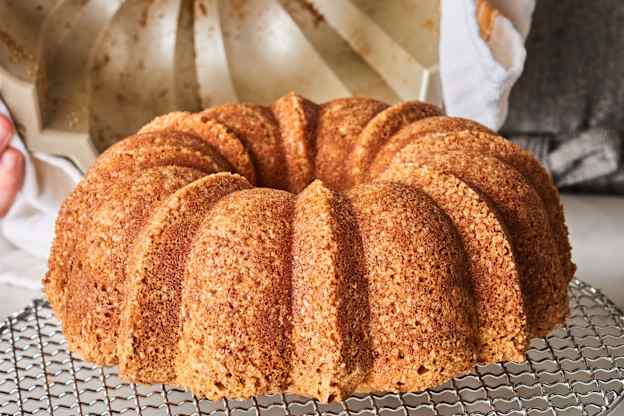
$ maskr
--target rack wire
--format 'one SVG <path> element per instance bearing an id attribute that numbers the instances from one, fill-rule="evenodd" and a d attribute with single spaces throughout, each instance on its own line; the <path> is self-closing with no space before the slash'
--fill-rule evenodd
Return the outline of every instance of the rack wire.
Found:
<path id="1" fill-rule="evenodd" d="M 22 312 L 12 315 L 0 325 L 0 415 L 141 415 L 282 416 L 356 416 L 507 415 L 571 415 L 587 416 L 606 415 L 618 405 L 624 396 L 624 315 L 606 296 L 586 283 L 576 280 L 570 285 L 571 315 L 564 327 L 555 331 L 545 338 L 532 340 L 527 362 L 477 366 L 472 373 L 458 377 L 434 389 L 413 393 L 356 395 L 341 403 L 323 404 L 311 399 L 285 394 L 257 397 L 250 400 L 199 400 L 189 393 L 171 386 L 127 384 L 120 380 L 115 367 L 101 368 L 82 361 L 67 350 L 59 323 L 45 300 L 36 300 Z"/>

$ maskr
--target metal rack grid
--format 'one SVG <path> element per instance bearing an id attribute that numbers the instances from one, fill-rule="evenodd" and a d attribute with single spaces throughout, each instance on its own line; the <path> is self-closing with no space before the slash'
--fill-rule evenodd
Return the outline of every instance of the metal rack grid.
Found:
<path id="1" fill-rule="evenodd" d="M 604 415 L 617 406 L 624 396 L 624 317 L 621 311 L 600 292 L 587 284 L 577 280 L 570 285 L 571 315 L 565 327 L 555 331 L 546 338 L 533 340 L 527 361 L 522 363 L 505 363 L 476 367 L 472 373 L 458 377 L 437 388 L 418 393 L 361 395 L 352 397 L 342 403 L 324 404 L 302 397 L 284 394 L 260 397 L 245 401 L 233 400 L 210 401 L 198 400 L 185 391 L 165 385 L 139 385 L 123 383 L 118 377 L 116 368 L 100 368 L 82 361 L 68 351 L 57 320 L 45 300 L 36 300 L 21 313 L 13 315 L 0 325 L 0 415 L 30 414 L 47 415 L 161 415 L 268 416 L 326 416 L 426 416 L 438 414 L 445 416 L 465 414 L 478 415 Z"/>

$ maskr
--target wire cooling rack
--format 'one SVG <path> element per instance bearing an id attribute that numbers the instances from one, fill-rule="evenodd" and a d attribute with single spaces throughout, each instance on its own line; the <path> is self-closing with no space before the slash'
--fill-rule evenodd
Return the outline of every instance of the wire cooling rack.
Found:
<path id="1" fill-rule="evenodd" d="M 366 416 L 495 415 L 604 415 L 617 406 L 624 396 L 624 317 L 619 309 L 601 293 L 584 282 L 575 281 L 570 285 L 571 315 L 565 327 L 555 331 L 546 338 L 533 340 L 527 361 L 522 363 L 506 363 L 476 367 L 472 373 L 454 379 L 439 387 L 418 393 L 361 395 L 352 397 L 342 403 L 324 404 L 302 397 L 285 394 L 259 397 L 247 401 L 229 400 L 212 401 L 198 400 L 185 391 L 165 385 L 139 385 L 122 383 L 115 368 L 100 368 L 82 361 L 68 351 L 57 320 L 45 300 L 36 300 L 21 313 L 13 315 L 0 325 L 0 415 L 203 415 L 226 416 Z"/>

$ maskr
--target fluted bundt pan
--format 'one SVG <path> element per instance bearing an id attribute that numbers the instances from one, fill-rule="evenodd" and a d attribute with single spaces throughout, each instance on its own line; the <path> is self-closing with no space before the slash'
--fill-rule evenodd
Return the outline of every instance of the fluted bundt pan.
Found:
<path id="1" fill-rule="evenodd" d="M 0 0 L 0 92 L 11 108 L 32 150 L 68 156 L 85 171 L 99 153 L 118 140 L 130 134 L 157 115 L 176 110 L 194 111 L 226 102 L 246 101 L 266 104 L 293 89 L 319 102 L 347 95 L 367 95 L 391 103 L 410 98 L 440 102 L 437 68 L 439 0 L 400 0 L 389 2 L 370 0 L 329 1 L 325 0 L 90 0 Z"/>
<path id="2" fill-rule="evenodd" d="M 443 116 L 438 107 L 414 100 L 391 106 L 367 97 L 336 99 L 320 105 L 291 93 L 269 105 L 226 104 L 196 113 L 175 112 L 155 119 L 134 135 L 112 146 L 101 156 L 65 202 L 59 216 L 49 272 L 44 282 L 49 301 L 62 322 L 69 349 L 98 364 L 119 364 L 121 376 L 133 381 L 182 385 L 203 398 L 240 397 L 287 391 L 329 401 L 357 392 L 423 390 L 469 370 L 477 363 L 524 360 L 529 338 L 545 335 L 568 315 L 567 287 L 575 272 L 558 193 L 547 173 L 530 154 L 473 121 Z"/>

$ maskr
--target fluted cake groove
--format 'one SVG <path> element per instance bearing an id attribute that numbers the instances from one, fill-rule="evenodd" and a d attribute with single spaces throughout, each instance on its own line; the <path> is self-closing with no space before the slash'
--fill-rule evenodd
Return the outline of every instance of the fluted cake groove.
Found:
<path id="1" fill-rule="evenodd" d="M 319 105 L 291 92 L 271 105 L 227 104 L 196 113 L 177 112 L 161 116 L 104 152 L 62 206 L 44 286 L 49 300 L 61 322 L 70 350 L 99 365 L 119 364 L 121 377 L 136 382 L 178 384 L 205 398 L 241 398 L 287 391 L 329 401 L 343 399 L 354 392 L 417 391 L 440 384 L 480 363 L 523 360 L 530 338 L 544 335 L 563 322 L 568 313 L 567 287 L 575 272 L 560 198 L 549 175 L 530 154 L 473 121 L 444 116 L 434 105 L 413 101 L 392 106 L 364 97 L 338 99 Z"/>

